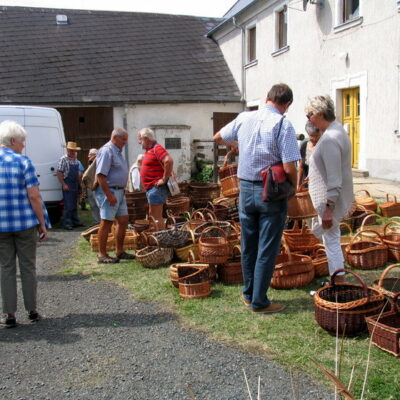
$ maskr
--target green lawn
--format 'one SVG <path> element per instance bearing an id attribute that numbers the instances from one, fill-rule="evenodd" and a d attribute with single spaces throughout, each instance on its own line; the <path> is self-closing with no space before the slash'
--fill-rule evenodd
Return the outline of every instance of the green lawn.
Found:
<path id="1" fill-rule="evenodd" d="M 314 320 L 314 305 L 308 291 L 318 288 L 321 278 L 316 279 L 307 287 L 295 290 L 269 290 L 272 300 L 284 303 L 288 307 L 284 313 L 269 315 L 254 314 L 240 302 L 241 285 L 230 285 L 214 284 L 211 297 L 201 300 L 180 300 L 177 289 L 173 287 L 170 281 L 168 268 L 147 269 L 134 262 L 123 262 L 113 265 L 99 265 L 96 261 L 96 255 L 90 251 L 89 244 L 82 238 L 62 274 L 82 274 L 89 275 L 96 280 L 103 279 L 120 285 L 127 289 L 136 300 L 157 302 L 175 312 L 180 318 L 183 324 L 205 331 L 213 338 L 234 343 L 257 352 L 268 358 L 276 361 L 288 368 L 306 373 L 315 379 L 325 381 L 324 375 L 309 358 L 314 358 L 324 366 L 334 371 L 335 347 L 335 339 L 320 328 Z M 370 357 L 368 381 L 363 399 L 374 400 L 400 400 L 400 363 L 398 359 L 372 346 Z M 351 389 L 356 398 L 360 400 L 368 354 L 369 340 L 367 334 L 360 337 L 344 339 L 341 360 L 341 378 L 346 385 L 350 378 L 352 367 L 355 367 Z M 382 270 L 358 271 L 369 284 L 381 275 Z M 351 276 L 350 281 L 355 281 Z"/>

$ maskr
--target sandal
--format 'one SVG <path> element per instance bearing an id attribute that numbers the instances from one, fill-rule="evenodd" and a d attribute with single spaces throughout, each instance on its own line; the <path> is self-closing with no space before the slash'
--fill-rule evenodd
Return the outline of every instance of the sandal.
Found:
<path id="1" fill-rule="evenodd" d="M 98 256 L 98 263 L 103 264 L 110 264 L 117 263 L 119 262 L 119 258 L 114 258 L 107 255 L 102 257 Z"/>
<path id="2" fill-rule="evenodd" d="M 132 260 L 136 258 L 136 256 L 132 254 L 127 253 L 124 251 L 118 255 L 116 255 L 117 259 L 120 260 Z"/>

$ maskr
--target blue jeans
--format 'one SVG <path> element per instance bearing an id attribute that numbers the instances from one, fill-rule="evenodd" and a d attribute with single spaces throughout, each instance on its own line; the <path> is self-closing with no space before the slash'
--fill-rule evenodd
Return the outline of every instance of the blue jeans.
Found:
<path id="1" fill-rule="evenodd" d="M 269 306 L 270 302 L 267 296 L 267 291 L 269 287 L 275 265 L 275 261 L 279 252 L 282 234 L 287 213 L 287 200 L 266 203 L 262 201 L 262 183 L 253 183 L 241 180 L 240 185 L 239 212 L 241 227 L 241 233 L 242 267 L 244 280 L 243 295 L 250 302 L 253 309 L 261 309 Z"/>

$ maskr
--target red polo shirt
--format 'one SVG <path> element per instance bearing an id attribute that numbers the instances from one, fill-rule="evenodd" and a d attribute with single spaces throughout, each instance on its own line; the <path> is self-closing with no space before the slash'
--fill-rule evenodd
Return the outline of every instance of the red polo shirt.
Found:
<path id="1" fill-rule="evenodd" d="M 164 170 L 162 162 L 165 156 L 170 154 L 159 144 L 155 142 L 154 146 L 153 146 L 145 152 L 144 157 L 142 161 L 142 165 L 140 169 L 140 174 L 143 187 L 147 190 L 154 186 L 155 182 L 163 178 Z"/>

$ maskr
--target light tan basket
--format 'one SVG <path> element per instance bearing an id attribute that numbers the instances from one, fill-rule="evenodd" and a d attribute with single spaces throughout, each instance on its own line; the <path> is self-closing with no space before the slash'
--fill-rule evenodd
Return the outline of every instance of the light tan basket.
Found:
<path id="1" fill-rule="evenodd" d="M 381 210 L 384 217 L 387 217 L 400 216 L 400 202 L 397 202 L 397 199 L 395 195 L 393 195 L 393 200 L 390 199 L 389 194 L 386 194 L 386 202 L 382 203 L 379 205 Z"/>
<path id="2" fill-rule="evenodd" d="M 295 194 L 288 202 L 288 217 L 292 219 L 301 218 L 309 218 L 313 217 L 317 215 L 316 211 L 313 205 L 307 188 L 305 188 L 305 181 L 300 186 L 298 191 Z"/>
<path id="3" fill-rule="evenodd" d="M 91 249 L 93 252 L 97 252 L 99 251 L 99 247 L 98 234 L 92 234 L 90 237 L 90 241 Z M 107 251 L 114 251 L 115 249 L 115 239 L 114 235 L 110 234 L 108 236 L 106 248 Z"/>

